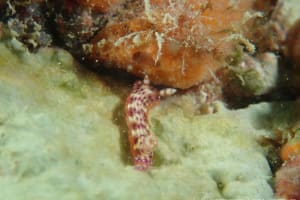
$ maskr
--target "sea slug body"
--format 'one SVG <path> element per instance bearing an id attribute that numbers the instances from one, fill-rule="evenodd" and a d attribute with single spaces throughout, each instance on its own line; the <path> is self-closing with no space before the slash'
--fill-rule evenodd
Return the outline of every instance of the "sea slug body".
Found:
<path id="1" fill-rule="evenodd" d="M 296 155 L 292 158 L 284 163 L 282 167 L 276 172 L 275 181 L 275 195 L 276 199 L 293 199 L 297 200 L 300 199 L 300 154 L 299 154 L 297 155 Z"/>
<path id="2" fill-rule="evenodd" d="M 138 81 L 134 84 L 133 89 L 126 101 L 125 110 L 125 115 L 128 128 L 128 134 L 130 146 L 131 153 L 133 158 L 134 165 L 137 170 L 144 171 L 148 169 L 152 166 L 153 160 L 153 151 L 157 144 L 157 141 L 155 137 L 154 133 L 151 132 L 149 124 L 148 115 L 149 110 L 154 106 L 159 103 L 161 97 L 169 96 L 175 93 L 176 91 L 175 89 L 169 88 L 161 90 L 158 90 L 151 86 L 147 75 L 143 81 Z"/>

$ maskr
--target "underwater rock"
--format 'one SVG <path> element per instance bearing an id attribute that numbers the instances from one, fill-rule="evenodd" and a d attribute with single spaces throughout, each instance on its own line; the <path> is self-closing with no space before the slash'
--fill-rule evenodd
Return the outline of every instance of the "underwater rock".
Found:
<path id="1" fill-rule="evenodd" d="M 231 98 L 250 97 L 257 96 L 269 93 L 273 91 L 278 86 L 279 72 L 278 58 L 275 54 L 270 52 L 266 52 L 258 55 L 254 57 L 248 54 L 243 54 L 237 63 L 228 67 L 222 76 L 222 81 L 224 84 L 224 91 L 225 95 Z"/>
<path id="2" fill-rule="evenodd" d="M 271 199 L 273 195 L 271 187 L 268 183 L 271 176 L 269 166 L 264 154 L 264 150 L 255 139 L 263 135 L 268 135 L 272 132 L 258 127 L 262 122 L 282 117 L 273 114 L 270 108 L 275 107 L 281 108 L 281 104 L 275 105 L 261 104 L 241 110 L 231 111 L 225 109 L 221 112 L 211 115 L 185 116 L 181 107 L 166 101 L 151 111 L 149 117 L 151 128 L 156 134 L 158 141 L 153 167 L 149 173 L 141 173 L 134 169 L 131 162 L 122 103 L 130 89 L 130 81 L 110 78 L 105 74 L 97 75 L 78 67 L 70 54 L 63 50 L 47 48 L 41 49 L 35 54 L 28 53 L 25 48 L 14 49 L 8 40 L 0 44 L 0 172 L 0 196 L 5 199 L 89 199 L 171 199 L 178 198 L 182 199 L 251 198 Z M 291 109 L 282 108 L 285 113 L 289 115 Z"/>
<path id="3" fill-rule="evenodd" d="M 263 1 L 257 0 L 253 6 L 258 10 L 262 12 L 258 14 L 262 17 L 253 18 L 253 26 L 248 27 L 246 28 L 252 29 L 245 32 L 246 37 L 255 45 L 257 50 L 259 54 L 265 52 L 276 52 L 281 51 L 282 44 L 286 36 L 286 19 L 283 7 L 285 3 L 281 0 L 269 0 Z"/>
<path id="4" fill-rule="evenodd" d="M 156 134 L 158 145 L 154 153 L 155 157 L 152 170 L 146 173 L 140 173 L 132 167 L 123 109 L 125 98 L 129 93 L 132 81 L 116 73 L 112 75 L 105 72 L 98 74 L 86 70 L 78 64 L 68 52 L 57 48 L 42 48 L 35 54 L 29 53 L 23 44 L 15 38 L 10 38 L 0 32 L 0 157 L 0 196 L 4 199 L 46 199 L 67 199 L 163 199 L 270 199 L 274 198 L 271 182 L 272 176 L 269 164 L 266 157 L 267 149 L 258 142 L 261 137 L 272 137 L 273 131 L 278 127 L 286 127 L 300 118 L 299 102 L 261 103 L 237 110 L 229 110 L 221 105 L 216 109 L 214 103 L 220 99 L 221 93 L 218 83 L 216 85 L 209 82 L 196 89 L 195 94 L 187 93 L 183 98 L 173 97 L 163 101 L 149 113 L 150 129 Z M 259 58 L 253 56 L 252 59 L 259 63 Z M 215 114 L 202 115 L 202 111 Z M 268 92 L 271 84 L 265 84 Z M 272 78 L 266 81 L 273 84 Z"/>
<path id="5" fill-rule="evenodd" d="M 107 22 L 107 17 L 102 13 L 96 12 L 92 9 L 84 6 L 75 1 L 64 1 L 62 6 L 60 1 L 55 1 L 54 5 L 52 6 L 49 5 L 49 9 L 54 8 L 55 12 L 51 13 L 55 19 L 52 23 L 55 25 L 56 35 L 61 41 L 61 45 L 71 51 L 75 55 L 82 56 L 83 52 L 82 48 L 82 44 L 89 42 L 94 36 Z M 98 2 L 104 2 L 103 0 Z"/>
<path id="6" fill-rule="evenodd" d="M 280 4 L 276 1 L 248 0 L 241 1 L 223 0 L 217 2 L 205 0 L 198 1 L 192 0 L 185 1 L 143 0 L 126 1 L 122 0 L 89 1 L 85 0 L 69 0 L 44 2 L 39 0 L 33 1 L 19 1 L 7 2 L 6 12 L 12 12 L 7 23 L 14 37 L 34 50 L 41 46 L 48 46 L 52 41 L 52 35 L 55 43 L 66 48 L 82 61 L 91 60 L 97 68 L 104 66 L 121 69 L 142 78 L 147 75 L 152 83 L 184 89 L 215 79 L 216 74 L 222 76 L 219 71 L 230 64 L 231 60 L 236 60 L 236 54 L 263 54 L 269 51 L 278 51 L 280 42 L 285 31 L 281 26 Z M 46 32 L 51 29 L 51 36 Z M 265 91 L 257 91 L 253 93 L 262 93 Z"/>
<path id="7" fill-rule="evenodd" d="M 9 28 L 11 35 L 16 38 L 24 44 L 31 50 L 35 50 L 40 47 L 49 46 L 52 42 L 52 37 L 49 33 L 49 29 L 46 25 L 46 17 L 45 12 L 46 6 L 45 2 L 40 0 L 32 1 L 21 1 L 19 0 L 11 2 L 9 0 L 7 3 L 8 5 L 6 9 L 0 7 L 2 13 L 7 13 L 7 24 Z"/>
<path id="8" fill-rule="evenodd" d="M 248 43 L 248 50 L 253 51 L 252 47 L 247 39 L 243 37 L 243 33 L 237 30 L 242 30 L 241 26 L 251 26 L 246 16 L 250 15 L 251 12 L 255 12 L 252 8 L 253 0 L 241 1 L 232 1 L 224 0 L 216 2 L 214 1 L 197 1 L 191 0 L 183 2 L 179 1 L 172 2 L 161 0 L 150 0 L 146 1 L 138 1 L 133 5 L 144 9 L 138 9 L 134 7 L 128 7 L 120 13 L 121 17 L 108 18 L 108 22 L 91 41 L 91 42 L 83 45 L 88 58 L 98 63 L 102 63 L 107 66 L 120 68 L 138 76 L 143 77 L 146 73 L 152 83 L 184 89 L 195 85 L 212 78 L 212 74 L 222 67 L 225 63 L 225 59 L 233 53 L 235 47 L 241 43 Z M 132 10 L 138 10 L 133 13 Z"/>

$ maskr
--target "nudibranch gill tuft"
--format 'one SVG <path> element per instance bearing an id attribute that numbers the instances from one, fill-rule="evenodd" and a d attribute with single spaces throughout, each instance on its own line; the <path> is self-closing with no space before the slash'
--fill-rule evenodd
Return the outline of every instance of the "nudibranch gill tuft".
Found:
<path id="1" fill-rule="evenodd" d="M 148 115 L 149 110 L 154 106 L 159 103 L 161 97 L 169 96 L 175 93 L 177 89 L 169 88 L 159 90 L 151 86 L 147 75 L 145 78 L 143 81 L 138 81 L 134 84 L 133 89 L 126 101 L 125 110 L 125 115 L 128 128 L 128 134 L 130 146 L 131 153 L 133 158 L 134 165 L 137 170 L 143 171 L 147 170 L 152 166 L 153 160 L 153 151 L 157 144 L 156 136 L 151 132 L 149 124 Z"/>

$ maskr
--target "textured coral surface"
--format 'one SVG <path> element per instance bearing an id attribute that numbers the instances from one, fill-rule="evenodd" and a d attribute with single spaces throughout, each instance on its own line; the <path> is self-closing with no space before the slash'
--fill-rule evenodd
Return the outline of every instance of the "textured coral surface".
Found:
<path id="1" fill-rule="evenodd" d="M 300 119 L 300 102 L 259 103 L 243 109 L 231 110 L 225 109 L 222 103 L 213 101 L 220 98 L 220 85 L 204 84 L 192 93 L 187 92 L 167 99 L 149 113 L 150 128 L 156 135 L 158 146 L 154 153 L 155 157 L 152 170 L 145 173 L 136 171 L 131 163 L 125 118 L 123 113 L 125 100 L 132 87 L 132 80 L 117 73 L 112 74 L 105 72 L 98 74 L 86 70 L 77 64 L 70 54 L 60 49 L 48 48 L 40 49 L 37 54 L 28 53 L 22 44 L 14 37 L 9 42 L 5 34 L 1 32 L 0 55 L 0 199 L 67 199 L 134 199 L 270 199 L 274 198 L 272 187 L 272 174 L 266 156 L 268 149 L 260 145 L 261 137 L 273 138 L 274 129 L 284 129 Z M 281 181 L 276 187 L 277 195 L 285 198 L 289 191 L 298 192 L 299 158 L 284 166 L 277 175 Z M 166 39 L 161 32 L 152 32 L 149 57 L 138 53 L 134 58 L 138 58 L 136 62 L 159 64 L 160 58 L 158 40 Z M 267 62 L 251 57 L 250 61 L 257 63 L 262 75 L 258 82 L 251 78 L 254 86 L 261 82 L 269 88 L 269 83 L 275 82 L 276 73 L 267 69 L 261 71 L 261 66 L 273 66 L 272 62 Z M 130 35 L 120 40 L 108 41 L 114 51 L 123 55 L 123 51 L 117 51 L 117 47 L 128 48 L 124 43 L 140 44 L 138 35 L 121 29 L 121 33 Z M 140 30 L 136 25 L 146 23 L 147 27 L 152 17 L 162 17 L 159 11 L 168 7 L 150 7 L 156 15 L 147 15 L 131 24 L 132 30 Z M 102 33 L 115 35 L 105 30 L 95 38 L 97 58 L 101 59 L 101 52 L 98 48 L 104 47 L 107 41 L 100 38 Z M 190 46 L 181 46 L 170 41 L 168 49 L 174 52 L 179 47 L 188 53 Z M 93 8 L 106 13 L 108 4 L 101 4 Z M 133 70 L 134 64 L 118 63 L 128 70 Z M 166 24 L 172 25 L 172 15 L 166 18 Z M 168 5 L 167 1 L 150 1 L 159 4 Z M 216 113 L 208 115 L 199 115 L 203 110 L 207 113 Z M 111 1 L 101 2 L 117 4 L 121 1 Z M 185 73 L 185 67 L 180 67 L 180 74 Z M 298 0 L 291 0 L 294 4 L 297 10 Z M 201 38 L 210 48 L 207 38 Z M 192 17 L 178 9 L 183 16 Z M 203 57 L 203 63 L 212 57 Z M 292 183 L 290 188 L 286 189 L 286 183 Z M 243 76 L 239 76 L 242 83 L 246 80 Z M 193 5 L 203 1 L 190 1 Z M 166 54 L 168 59 L 172 61 L 173 57 Z M 193 9 L 187 5 L 186 12 Z M 208 12 L 213 12 L 208 4 Z M 110 23 L 108 27 L 113 27 L 115 23 Z M 111 57 L 103 57 L 106 62 Z M 214 74 L 207 70 L 204 74 Z M 137 12 L 133 19 L 141 14 Z M 182 62 L 180 66 L 185 66 L 186 62 Z M 177 28 L 182 31 L 185 26 Z M 85 1 L 78 1 L 86 5 Z"/>
<path id="2" fill-rule="evenodd" d="M 2 199 L 64 199 L 163 199 L 206 199 L 229 198 L 258 198 L 271 199 L 273 194 L 271 187 L 268 183 L 271 173 L 263 150 L 256 141 L 257 137 L 271 133 L 263 124 L 272 124 L 287 115 L 292 117 L 293 106 L 286 104 L 261 104 L 237 111 L 219 110 L 218 114 L 197 116 L 185 115 L 184 110 L 175 104 L 165 102 L 150 113 L 151 130 L 157 134 L 158 143 L 153 168 L 149 173 L 143 173 L 135 170 L 131 162 L 126 129 L 123 113 L 125 97 L 130 90 L 130 82 L 109 78 L 104 74 L 98 76 L 75 66 L 72 58 L 66 51 L 51 49 L 42 49 L 35 55 L 23 52 L 18 43 L 7 43 L 10 50 L 1 43 L 0 48 L 0 167 L 0 194 Z M 274 115 L 274 108 L 278 108 Z"/>
<path id="3" fill-rule="evenodd" d="M 109 20 L 107 25 L 95 36 L 87 52 L 92 59 L 114 66 L 121 68 L 141 77 L 147 74 L 153 83 L 182 88 L 187 88 L 201 82 L 212 78 L 212 74 L 224 64 L 225 58 L 231 54 L 235 45 L 240 41 L 236 38 L 242 37 L 240 31 L 245 19 L 246 11 L 250 12 L 253 2 L 252 0 L 242 1 L 231 1 L 227 0 L 213 1 L 201 0 L 175 1 L 155 0 L 139 1 L 140 3 L 136 5 L 145 7 L 132 13 L 133 8 L 124 11 L 121 17 L 113 20 Z"/>

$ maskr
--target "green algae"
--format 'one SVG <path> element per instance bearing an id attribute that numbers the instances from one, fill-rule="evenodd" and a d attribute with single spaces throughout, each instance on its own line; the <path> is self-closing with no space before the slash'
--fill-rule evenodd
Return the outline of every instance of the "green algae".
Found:
<path id="1" fill-rule="evenodd" d="M 15 56 L 14 52 L 1 43 L 0 48 L 0 113 L 1 119 L 0 136 L 0 195 L 6 199 L 147 199 L 182 199 L 251 198 L 271 198 L 273 194 L 271 187 L 268 183 L 272 176 L 265 155 L 265 151 L 257 141 L 258 137 L 271 135 L 270 129 L 257 128 L 258 121 L 267 120 L 272 115 L 270 107 L 277 105 L 262 103 L 242 110 L 232 111 L 225 109 L 217 114 L 186 117 L 182 109 L 165 100 L 164 106 L 157 106 L 151 113 L 151 126 L 158 138 L 158 146 L 155 152 L 155 162 L 152 170 L 148 172 L 135 171 L 131 165 L 123 111 L 124 99 L 122 95 L 130 90 L 130 86 L 119 84 L 119 87 L 113 88 L 107 83 L 120 81 L 111 77 L 110 81 L 103 81 L 101 76 L 81 69 L 67 52 L 57 49 L 42 49 L 36 55 L 24 51 L 21 58 Z M 258 119 L 258 113 L 264 113 Z"/>

